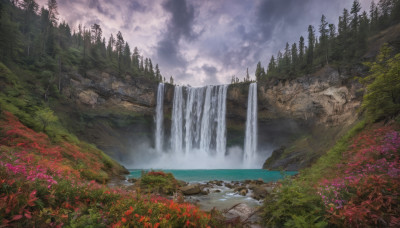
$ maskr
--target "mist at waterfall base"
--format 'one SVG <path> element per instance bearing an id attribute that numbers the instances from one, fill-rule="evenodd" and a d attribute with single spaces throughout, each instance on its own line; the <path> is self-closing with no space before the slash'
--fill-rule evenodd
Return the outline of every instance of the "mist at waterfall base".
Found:
<path id="1" fill-rule="evenodd" d="M 264 161 L 271 150 L 263 151 L 257 151 L 257 87 L 256 83 L 251 83 L 249 89 L 247 116 L 244 144 L 244 150 L 240 146 L 226 147 L 226 100 L 228 85 L 212 85 L 198 88 L 177 86 L 174 87 L 173 107 L 171 115 L 171 137 L 166 137 L 163 121 L 164 117 L 163 109 L 164 93 L 164 84 L 160 83 L 158 87 L 155 121 L 154 146 L 147 142 L 143 142 L 132 156 L 133 162 L 127 167 L 138 169 L 248 169 L 261 168 Z"/>

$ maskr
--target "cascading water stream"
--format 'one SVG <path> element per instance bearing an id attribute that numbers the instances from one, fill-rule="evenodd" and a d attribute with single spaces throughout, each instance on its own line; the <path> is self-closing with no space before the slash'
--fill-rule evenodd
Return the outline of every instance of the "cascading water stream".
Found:
<path id="1" fill-rule="evenodd" d="M 199 88 L 175 86 L 172 115 L 171 144 L 172 153 L 185 153 L 187 156 L 191 151 L 196 150 L 212 155 L 218 154 L 224 156 L 226 152 L 226 125 L 225 121 L 226 111 L 226 105 L 227 85 L 209 86 Z"/>
<path id="2" fill-rule="evenodd" d="M 224 157 L 226 153 L 226 98 L 228 85 L 223 85 L 218 88 L 218 108 L 217 115 L 218 113 L 217 122 L 216 143 L 216 147 L 217 155 L 220 157 Z"/>
<path id="3" fill-rule="evenodd" d="M 249 166 L 255 162 L 256 153 L 257 147 L 257 83 L 251 83 L 249 89 L 248 100 L 247 111 L 246 130 L 245 134 L 244 151 L 244 158 L 243 156 L 245 166 Z"/>
<path id="4" fill-rule="evenodd" d="M 155 150 L 156 154 L 147 154 L 147 163 L 143 163 L 142 167 L 153 168 L 193 169 L 216 168 L 255 168 L 256 161 L 257 133 L 257 83 L 251 83 L 249 89 L 246 128 L 244 147 L 244 151 L 238 146 L 227 149 L 227 128 L 226 123 L 227 103 L 226 105 L 228 85 L 208 86 L 196 88 L 192 87 L 175 86 L 172 100 L 173 104 L 171 116 L 171 127 L 170 146 L 163 142 L 164 138 L 163 133 L 163 113 L 164 85 L 160 84 L 158 88 L 157 97 L 156 117 Z"/>
<path id="5" fill-rule="evenodd" d="M 178 86 L 176 86 L 174 90 L 173 107 L 172 114 L 172 118 L 171 139 L 171 148 L 174 154 L 175 153 L 181 154 L 183 151 L 183 144 L 182 140 L 183 132 L 183 105 L 184 107 L 183 92 L 182 87 Z"/>
<path id="6" fill-rule="evenodd" d="M 163 149 L 163 140 L 164 136 L 163 119 L 164 118 L 163 111 L 164 91 L 164 85 L 163 83 L 159 83 L 157 93 L 157 97 L 156 114 L 156 118 L 155 123 L 156 121 L 155 140 L 155 147 L 156 151 L 161 152 Z"/>

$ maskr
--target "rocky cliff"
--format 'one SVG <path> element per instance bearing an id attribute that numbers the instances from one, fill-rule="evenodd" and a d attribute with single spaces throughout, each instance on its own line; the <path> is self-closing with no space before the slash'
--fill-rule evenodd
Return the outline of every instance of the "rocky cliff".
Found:
<path id="1" fill-rule="evenodd" d="M 62 117 L 67 126 L 79 137 L 87 141 L 96 145 L 119 161 L 127 161 L 123 164 L 129 163 L 129 155 L 142 146 L 151 143 L 153 123 L 153 118 L 156 102 L 156 97 L 157 83 L 147 78 L 134 78 L 127 76 L 124 78 L 98 71 L 89 71 L 84 75 L 76 73 L 63 75 L 62 92 L 65 98 L 63 103 L 56 104 L 55 109 L 58 115 Z"/>
<path id="2" fill-rule="evenodd" d="M 276 169 L 297 170 L 310 164 L 329 148 L 344 131 L 358 119 L 358 109 L 361 103 L 362 94 L 361 85 L 348 74 L 341 74 L 335 69 L 328 66 L 313 74 L 294 79 L 273 79 L 258 85 L 258 112 L 259 128 L 258 149 L 266 158 L 270 156 L 263 167 L 267 169 Z M 244 130 L 246 112 L 248 84 L 231 85 L 228 91 L 228 105 L 227 109 L 228 127 L 228 134 L 235 130 L 235 126 Z M 272 149 L 274 151 L 271 157 Z"/>
<path id="3" fill-rule="evenodd" d="M 258 84 L 259 150 L 263 157 L 268 158 L 273 150 L 285 145 L 287 149 L 276 150 L 263 167 L 270 169 L 282 169 L 296 170 L 309 164 L 331 145 L 342 130 L 356 121 L 358 116 L 357 109 L 360 105 L 361 94 L 359 91 L 361 86 L 347 75 L 340 75 L 338 71 L 329 67 L 325 67 L 317 73 L 291 80 L 283 79 L 274 79 L 262 84 Z M 157 83 L 145 78 L 120 78 L 104 72 L 90 71 L 84 76 L 77 74 L 71 74 L 64 77 L 62 93 L 68 98 L 63 105 L 57 105 L 58 114 L 67 116 L 71 130 L 84 139 L 95 144 L 119 160 L 129 164 L 129 154 L 141 149 L 152 146 L 154 123 L 153 119 L 156 103 Z M 242 83 L 229 86 L 227 100 L 227 147 L 243 146 L 243 141 L 246 118 L 248 84 Z M 165 88 L 164 112 L 165 120 L 165 127 L 169 130 L 174 87 L 168 83 Z"/>

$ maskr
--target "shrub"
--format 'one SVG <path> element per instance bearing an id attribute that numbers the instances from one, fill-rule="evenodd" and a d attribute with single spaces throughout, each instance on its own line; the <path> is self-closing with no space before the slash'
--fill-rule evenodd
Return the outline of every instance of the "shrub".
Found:
<path id="1" fill-rule="evenodd" d="M 362 106 L 366 110 L 368 119 L 372 121 L 375 121 L 384 119 L 394 117 L 400 113 L 400 54 L 392 55 L 392 50 L 388 45 L 384 45 L 381 50 L 374 63 L 365 64 L 370 66 L 370 75 L 362 80 L 361 81 L 367 84 L 366 92 L 364 96 L 364 100 Z"/>
<path id="2" fill-rule="evenodd" d="M 156 172 L 154 171 L 150 171 L 152 172 L 145 173 L 141 176 L 139 184 L 141 189 L 145 191 L 146 192 L 150 192 L 163 194 L 172 195 L 175 191 L 176 193 L 178 186 L 179 188 L 178 182 L 173 176 L 171 173 L 165 173 L 161 171 Z"/>

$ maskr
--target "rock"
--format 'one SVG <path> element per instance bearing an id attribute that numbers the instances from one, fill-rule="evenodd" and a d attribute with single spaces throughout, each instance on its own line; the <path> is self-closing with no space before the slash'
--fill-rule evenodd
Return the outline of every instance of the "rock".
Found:
<path id="1" fill-rule="evenodd" d="M 260 185 L 262 186 L 254 186 L 254 188 L 252 190 L 252 198 L 257 199 L 255 200 L 260 200 L 265 198 L 269 193 L 271 190 L 272 192 L 271 187 L 269 187 L 265 185 Z"/>
<path id="2" fill-rule="evenodd" d="M 224 183 L 225 187 L 226 187 L 231 189 L 235 186 L 229 183 Z"/>
<path id="3" fill-rule="evenodd" d="M 179 186 L 183 187 L 188 185 L 188 183 L 185 183 L 187 182 L 181 180 L 177 180 Z"/>
<path id="4" fill-rule="evenodd" d="M 224 215 L 227 219 L 227 220 L 231 220 L 240 219 L 241 223 L 242 222 L 252 215 L 254 211 L 254 210 L 250 208 L 247 204 L 243 203 L 240 203 L 235 206 L 227 211 Z"/>
<path id="5" fill-rule="evenodd" d="M 201 193 L 201 190 L 198 184 L 193 184 L 195 185 L 188 185 L 180 188 L 180 189 L 184 195 L 195 195 Z"/>
<path id="6" fill-rule="evenodd" d="M 220 193 L 222 191 L 218 189 L 217 189 L 212 192 L 216 193 Z"/>
<path id="7" fill-rule="evenodd" d="M 129 177 L 128 182 L 133 183 L 134 183 L 139 179 L 134 178 L 130 178 Z"/>
<path id="8" fill-rule="evenodd" d="M 91 106 L 94 106 L 97 102 L 99 95 L 97 93 L 90 89 L 91 90 L 85 90 L 79 93 L 78 96 L 79 101 L 84 104 Z"/>
<path id="9" fill-rule="evenodd" d="M 240 195 L 245 196 L 247 195 L 248 191 L 247 189 L 244 189 L 240 191 Z"/>
<path id="10" fill-rule="evenodd" d="M 239 192 L 243 190 L 247 190 L 247 187 L 245 186 L 239 186 L 234 189 L 235 192 Z"/>

